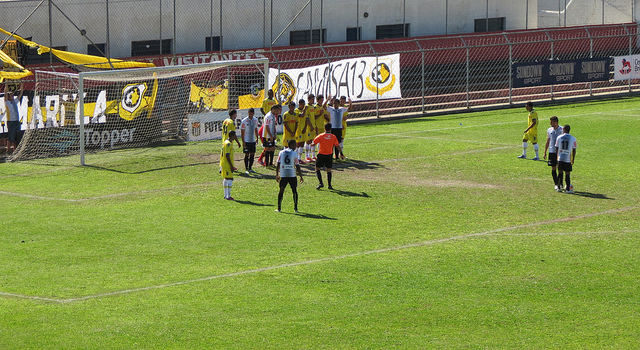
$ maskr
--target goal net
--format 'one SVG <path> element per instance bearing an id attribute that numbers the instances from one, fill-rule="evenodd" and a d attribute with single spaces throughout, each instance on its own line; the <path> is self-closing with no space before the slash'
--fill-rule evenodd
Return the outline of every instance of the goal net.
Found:
<path id="1" fill-rule="evenodd" d="M 243 109 L 260 107 L 263 99 L 268 67 L 268 59 L 223 61 L 204 64 L 87 72 L 77 74 L 42 71 L 37 71 L 34 97 L 30 104 L 27 118 L 22 118 L 25 134 L 10 160 L 23 160 L 80 154 L 81 164 L 85 164 L 85 154 L 101 151 L 145 146 L 172 140 L 185 141 L 199 141 L 220 137 L 222 121 L 227 118 L 229 109 L 239 109 L 241 114 Z"/>

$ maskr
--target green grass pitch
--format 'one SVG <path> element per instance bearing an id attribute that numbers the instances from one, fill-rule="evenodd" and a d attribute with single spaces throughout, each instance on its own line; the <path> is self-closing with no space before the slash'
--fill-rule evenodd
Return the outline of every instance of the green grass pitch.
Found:
<path id="1" fill-rule="evenodd" d="M 0 164 L 0 349 L 489 349 L 634 349 L 640 340 L 640 248 L 640 161 L 640 98 L 539 106 L 541 158 L 550 116 L 558 115 L 561 125 L 570 124 L 579 144 L 572 178 L 576 195 L 555 193 L 547 162 L 517 159 L 528 113 L 522 108 L 349 126 L 345 143 L 346 161 L 335 164 L 334 191 L 315 189 L 317 181 L 311 167 L 305 164 L 305 183 L 300 186 L 300 214 L 294 214 L 290 191 L 285 192 L 282 213 L 276 213 L 277 187 L 273 170 L 259 169 L 260 177 L 236 176 L 232 189 L 236 202 L 225 201 L 218 167 L 219 141 L 173 146 L 115 151 L 87 156 L 88 167 L 77 166 L 78 157 Z M 241 154 L 236 153 L 236 166 L 242 168 Z"/>

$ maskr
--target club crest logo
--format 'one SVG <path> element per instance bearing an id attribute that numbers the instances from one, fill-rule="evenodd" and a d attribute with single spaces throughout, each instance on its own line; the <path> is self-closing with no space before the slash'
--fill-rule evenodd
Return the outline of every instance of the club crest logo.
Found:
<path id="1" fill-rule="evenodd" d="M 280 73 L 275 83 L 273 84 L 272 89 L 274 92 L 274 96 L 276 100 L 281 104 L 286 105 L 293 100 L 296 95 L 297 91 L 292 78 L 288 74 L 284 73 Z"/>
<path id="2" fill-rule="evenodd" d="M 627 59 L 623 59 L 622 62 L 622 68 L 619 72 L 622 74 L 630 74 L 632 69 L 631 66 L 631 62 L 626 60 Z"/>
<path id="3" fill-rule="evenodd" d="M 390 59 L 383 59 L 378 61 L 377 66 L 375 62 L 370 63 L 370 73 L 365 82 L 367 89 L 375 93 L 376 91 L 379 95 L 383 95 L 387 92 L 393 89 L 396 83 L 396 76 L 392 72 L 393 61 Z"/>
<path id="4" fill-rule="evenodd" d="M 192 125 L 191 132 L 194 137 L 196 137 L 200 136 L 201 132 L 201 125 L 200 121 L 196 121 L 198 122 L 193 122 Z"/>
<path id="5" fill-rule="evenodd" d="M 141 84 L 130 84 L 125 87 L 122 92 L 122 96 L 121 107 L 126 111 L 132 114 L 137 111 L 140 107 L 142 103 L 144 94 L 147 89 L 147 83 Z"/>

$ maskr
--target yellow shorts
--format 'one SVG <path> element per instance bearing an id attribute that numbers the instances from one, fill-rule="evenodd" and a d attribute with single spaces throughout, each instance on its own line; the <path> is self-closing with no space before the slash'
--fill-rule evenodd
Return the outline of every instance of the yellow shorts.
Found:
<path id="1" fill-rule="evenodd" d="M 314 137 L 310 128 L 306 133 L 296 133 L 296 142 L 304 142 L 309 141 L 314 139 Z M 312 132 L 315 133 L 315 131 Z"/>
<path id="2" fill-rule="evenodd" d="M 226 164 L 225 164 L 223 165 L 222 165 L 220 169 L 221 169 L 220 174 L 222 178 L 227 178 L 227 179 L 231 178 L 232 180 L 233 176 L 233 169 L 231 169 L 230 165 Z"/>
<path id="3" fill-rule="evenodd" d="M 532 143 L 533 144 L 537 143 L 538 142 L 537 131 L 530 131 L 526 133 L 524 133 L 523 138 L 524 141 L 527 141 Z"/>

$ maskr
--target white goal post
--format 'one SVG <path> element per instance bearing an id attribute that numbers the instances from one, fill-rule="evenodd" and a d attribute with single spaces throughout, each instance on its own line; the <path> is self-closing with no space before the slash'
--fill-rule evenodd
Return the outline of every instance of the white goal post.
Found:
<path id="1" fill-rule="evenodd" d="M 80 165 L 86 165 L 86 157 L 88 153 L 124 148 L 141 147 L 164 141 L 174 140 L 189 141 L 219 137 L 221 122 L 230 109 L 260 108 L 268 80 L 269 61 L 265 58 L 260 59 L 234 60 L 188 65 L 81 72 L 77 74 L 43 71 L 36 71 L 36 87 L 28 118 L 23 118 L 24 137 L 11 160 L 42 158 L 80 154 Z"/>

